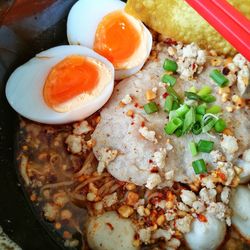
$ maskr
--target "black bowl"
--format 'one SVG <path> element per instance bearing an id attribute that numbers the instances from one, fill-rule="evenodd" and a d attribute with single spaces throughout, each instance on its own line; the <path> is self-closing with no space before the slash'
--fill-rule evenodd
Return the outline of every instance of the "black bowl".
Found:
<path id="1" fill-rule="evenodd" d="M 44 225 L 35 214 L 26 197 L 19 182 L 15 162 L 14 149 L 16 133 L 18 126 L 18 119 L 16 114 L 10 107 L 7 102 L 5 95 L 5 84 L 10 74 L 15 68 L 29 59 L 39 52 L 53 46 L 67 43 L 66 36 L 66 21 L 69 10 L 76 0 L 30 0 L 8 1 L 0 1 L 0 225 L 6 234 L 18 244 L 24 250 L 42 250 L 46 249 L 53 250 L 58 250 L 64 248 L 55 234 L 49 230 Z"/>

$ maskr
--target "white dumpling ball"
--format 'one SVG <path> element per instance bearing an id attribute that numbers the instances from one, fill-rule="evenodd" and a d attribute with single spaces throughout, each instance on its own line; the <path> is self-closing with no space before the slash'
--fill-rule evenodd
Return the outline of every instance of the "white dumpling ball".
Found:
<path id="1" fill-rule="evenodd" d="M 188 246 L 191 250 L 216 250 L 220 245 L 223 241 L 226 233 L 226 224 L 218 219 L 214 216 L 210 214 L 206 214 L 207 222 L 202 222 L 200 221 L 196 218 L 193 222 L 191 227 L 191 231 L 189 233 L 185 234 L 185 240 Z"/>
<path id="2" fill-rule="evenodd" d="M 244 161 L 246 160 L 239 159 L 236 161 L 236 165 L 242 169 L 242 171 L 239 176 L 240 180 L 241 185 L 242 184 L 246 183 L 250 181 L 250 162 Z"/>
<path id="3" fill-rule="evenodd" d="M 238 159 L 236 162 L 236 165 L 242 169 L 242 171 L 239 176 L 240 178 L 240 183 L 242 184 L 246 183 L 250 181 L 250 149 L 246 149 L 243 154 L 242 159 Z"/>
<path id="4" fill-rule="evenodd" d="M 115 79 L 121 79 L 130 76 L 140 70 L 149 56 L 152 46 L 152 36 L 148 29 L 143 24 L 141 21 L 128 14 L 124 11 L 125 3 L 119 0 L 79 0 L 71 9 L 68 17 L 67 26 L 67 34 L 69 43 L 85 46 L 93 49 L 98 53 L 105 57 L 113 63 L 115 70 Z"/>
<path id="5" fill-rule="evenodd" d="M 33 58 L 15 70 L 10 77 L 6 86 L 6 95 L 9 103 L 19 114 L 31 120 L 48 124 L 60 124 L 67 123 L 83 119 L 91 115 L 103 106 L 107 101 L 112 93 L 114 85 L 114 69 L 112 64 L 105 58 L 88 48 L 81 46 L 74 45 L 74 46 L 64 45 L 49 49 L 38 54 Z"/>
<path id="6" fill-rule="evenodd" d="M 135 230 L 131 220 L 125 219 L 119 217 L 116 212 L 108 212 L 96 217 L 90 217 L 89 221 L 88 221 L 86 230 L 87 242 L 91 249 L 96 250 L 137 250 L 138 248 L 133 245 Z"/>
<path id="7" fill-rule="evenodd" d="M 230 200 L 230 206 L 233 210 L 232 223 L 238 230 L 241 234 L 241 235 L 249 240 L 250 240 L 250 189 L 246 186 L 240 185 L 232 192 Z"/>

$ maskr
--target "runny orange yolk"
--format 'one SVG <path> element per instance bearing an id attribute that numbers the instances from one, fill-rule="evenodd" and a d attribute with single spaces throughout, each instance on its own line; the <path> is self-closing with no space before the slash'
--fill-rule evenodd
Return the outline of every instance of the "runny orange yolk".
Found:
<path id="1" fill-rule="evenodd" d="M 89 92 L 93 90 L 97 86 L 99 79 L 99 72 L 97 67 L 98 66 L 85 57 L 76 55 L 67 57 L 52 68 L 46 80 L 43 91 L 44 99 L 48 106 L 54 107 L 68 101 L 73 98 L 85 92 Z"/>
<path id="2" fill-rule="evenodd" d="M 131 57 L 136 50 L 139 46 L 141 38 L 139 32 L 134 26 L 125 14 L 120 11 L 115 11 L 105 16 L 99 24 L 96 32 L 94 46 L 94 50 L 98 53 L 105 57 L 116 67 L 120 64 L 124 63 L 129 57 Z"/>

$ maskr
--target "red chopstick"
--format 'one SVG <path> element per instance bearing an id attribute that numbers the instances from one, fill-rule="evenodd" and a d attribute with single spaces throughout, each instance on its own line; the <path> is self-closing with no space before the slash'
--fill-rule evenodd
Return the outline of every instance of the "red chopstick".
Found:
<path id="1" fill-rule="evenodd" d="M 237 10 L 225 0 L 186 0 L 187 3 L 192 7 L 205 19 L 230 43 L 244 56 L 250 61 L 250 21 L 245 17 Z"/>

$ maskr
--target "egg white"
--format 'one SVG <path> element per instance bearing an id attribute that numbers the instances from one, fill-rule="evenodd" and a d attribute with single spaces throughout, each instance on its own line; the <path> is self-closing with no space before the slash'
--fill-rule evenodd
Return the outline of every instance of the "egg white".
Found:
<path id="1" fill-rule="evenodd" d="M 209 214 L 206 214 L 207 222 L 200 222 L 197 218 L 193 221 L 191 230 L 189 233 L 185 234 L 185 239 L 188 246 L 191 250 L 216 250 L 222 242 L 224 239 L 226 232 L 226 227 L 225 222 L 223 222 L 218 219 L 214 216 Z"/>
<path id="2" fill-rule="evenodd" d="M 125 4 L 119 0 L 80 0 L 74 4 L 69 13 L 67 23 L 67 35 L 69 43 L 70 44 L 82 45 L 87 47 L 92 48 L 95 40 L 95 33 L 99 24 L 104 16 L 113 11 L 124 9 Z"/>
<path id="3" fill-rule="evenodd" d="M 108 14 L 114 11 L 119 10 L 124 10 L 125 4 L 119 0 L 90 0 L 79 0 L 72 8 L 70 11 L 67 22 L 67 35 L 69 44 L 75 44 L 90 47 L 88 48 L 93 48 L 94 43 L 95 39 L 95 34 L 98 26 L 102 19 Z M 140 70 L 144 64 L 148 57 L 151 51 L 152 45 L 152 35 L 142 22 L 135 18 L 129 15 L 124 12 L 136 28 L 140 33 L 142 37 L 140 47 L 137 49 L 141 52 L 136 53 L 135 57 L 128 59 L 128 65 L 122 68 L 115 69 L 115 79 L 118 80 L 125 78 L 134 74 Z"/>
<path id="4" fill-rule="evenodd" d="M 236 227 L 243 237 L 244 237 L 249 240 L 250 240 L 250 189 L 246 186 L 240 185 L 233 191 L 230 200 L 230 206 L 233 211 L 232 222 L 232 224 Z"/>
<path id="5" fill-rule="evenodd" d="M 6 86 L 6 97 L 13 109 L 23 116 L 31 120 L 48 124 L 61 124 L 68 123 L 86 118 L 102 107 L 108 100 L 112 93 L 114 85 L 114 69 L 112 64 L 106 59 L 96 53 L 91 49 L 76 45 L 72 46 L 66 45 L 59 46 L 49 49 L 38 54 L 33 58 L 15 70 L 10 77 Z M 64 113 L 57 112 L 50 108 L 45 102 L 43 96 L 43 90 L 46 79 L 52 67 L 54 66 L 66 57 L 71 55 L 82 55 L 96 59 L 105 64 L 111 75 L 111 79 L 100 95 L 86 103 L 81 104 L 78 108 Z"/>

